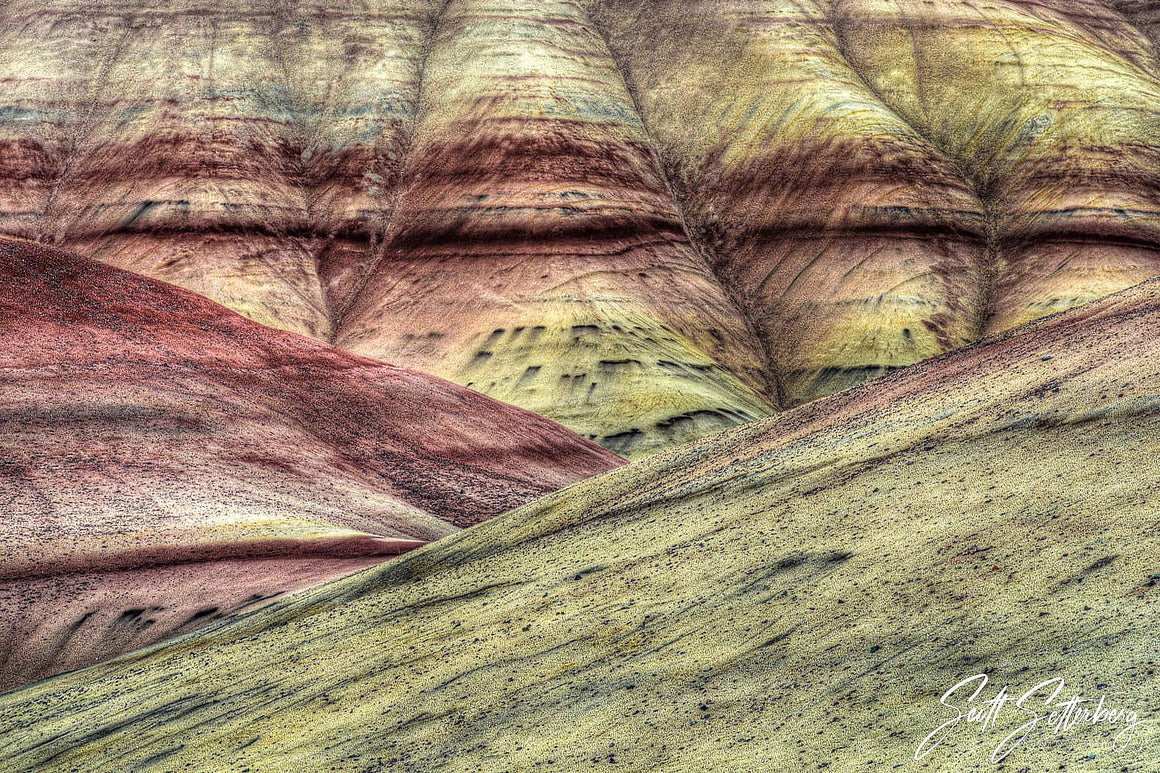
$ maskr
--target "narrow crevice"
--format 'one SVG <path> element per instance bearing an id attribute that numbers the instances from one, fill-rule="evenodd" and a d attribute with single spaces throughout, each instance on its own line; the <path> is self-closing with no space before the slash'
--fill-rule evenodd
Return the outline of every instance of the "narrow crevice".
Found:
<path id="1" fill-rule="evenodd" d="M 971 341 L 976 341 L 986 336 L 998 304 L 997 294 L 1003 258 L 998 215 L 994 206 L 985 199 L 980 199 L 983 205 L 984 233 L 984 253 L 982 263 L 979 267 L 978 284 L 975 300 L 974 312 L 968 334 Z"/>
<path id="2" fill-rule="evenodd" d="M 293 161 L 292 182 L 297 191 L 305 220 L 304 227 L 281 231 L 278 235 L 289 239 L 300 238 L 305 240 L 304 247 L 309 255 L 317 298 L 311 298 L 292 282 L 286 283 L 309 309 L 320 304 L 321 320 L 327 326 L 325 330 L 328 339 L 334 335 L 329 296 L 322 284 L 318 270 L 318 236 L 315 231 L 316 215 L 314 203 L 317 196 L 311 184 L 308 167 L 302 154 L 316 146 L 321 121 L 317 117 L 311 126 L 294 90 L 293 55 L 287 50 L 289 46 L 298 44 L 286 30 L 291 30 L 295 21 L 296 3 L 279 0 L 268 12 L 270 16 L 270 27 L 267 31 L 269 49 L 266 55 L 273 64 L 279 80 L 279 88 L 274 97 L 286 102 L 275 106 L 290 116 L 288 143 L 288 151 L 299 151 Z M 263 255 L 264 261 L 277 276 L 279 268 Z"/>
<path id="3" fill-rule="evenodd" d="M 978 267 L 978 280 L 968 334 L 971 341 L 981 339 L 986 333 L 996 309 L 998 283 L 1003 257 L 1001 219 L 996 203 L 995 186 L 983 181 L 929 133 L 923 130 L 892 104 L 858 65 L 850 54 L 851 47 L 845 27 L 831 0 L 825 4 L 824 19 L 833 32 L 835 49 L 848 69 L 858 78 L 859 82 L 878 102 L 929 146 L 939 152 L 952 166 L 966 184 L 977 204 L 982 217 L 984 250 L 982 262 Z"/>
<path id="4" fill-rule="evenodd" d="M 585 10 L 591 27 L 600 37 L 632 102 L 633 108 L 647 138 L 657 171 L 676 210 L 684 234 L 724 297 L 730 304 L 744 327 L 760 366 L 762 394 L 778 412 L 790 408 L 783 372 L 768 337 L 760 334 L 757 322 L 758 316 L 750 301 L 736 292 L 720 271 L 721 264 L 705 236 L 705 229 L 693 223 L 688 214 L 692 209 L 673 181 L 674 175 L 660 152 L 660 146 L 646 118 L 636 86 L 627 64 L 611 41 L 611 37 L 601 19 L 601 8 L 599 6 Z"/>
<path id="5" fill-rule="evenodd" d="M 329 342 L 333 344 L 338 340 L 347 315 L 357 303 L 370 280 L 387 253 L 389 246 L 390 232 L 396 218 L 398 207 L 408 189 L 406 181 L 410 175 L 414 142 L 423 110 L 425 80 L 427 61 L 436 42 L 441 24 L 453 0 L 445 0 L 434 15 L 430 29 L 421 52 L 417 69 L 417 90 L 414 112 L 401 148 L 401 160 L 398 177 L 393 187 L 387 218 L 381 232 L 381 241 L 377 246 L 371 245 L 369 258 L 345 301 L 332 318 Z"/>

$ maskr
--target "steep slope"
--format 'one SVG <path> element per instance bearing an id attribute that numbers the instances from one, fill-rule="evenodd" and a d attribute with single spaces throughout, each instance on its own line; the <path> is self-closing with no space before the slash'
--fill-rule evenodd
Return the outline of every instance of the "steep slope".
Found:
<path id="1" fill-rule="evenodd" d="M 981 5 L 961 0 L 736 0 L 690 3 L 673 0 L 591 2 L 627 72 L 690 219 L 714 255 L 723 281 L 748 307 L 782 374 L 789 403 L 806 401 L 974 340 L 1122 289 L 1160 273 L 1160 67 L 1148 42 L 1122 17 L 1098 0 L 1001 0 Z"/>
<path id="2" fill-rule="evenodd" d="M 357 352 L 417 367 L 558 420 L 620 453 L 637 455 L 769 414 L 758 346 L 687 236 L 625 86 L 603 42 L 575 1 L 528 3 L 519 0 L 452 0 L 444 11 L 424 69 L 423 98 L 403 195 L 381 261 L 339 329 L 336 344 Z"/>
<path id="3" fill-rule="evenodd" d="M 1160 68 L 1148 41 L 1101 0 L 999 0 L 984 7 L 962 0 L 836 0 L 837 31 L 851 60 L 883 100 L 953 158 L 980 193 L 993 219 L 993 285 L 984 332 L 1002 331 L 1052 312 L 1071 307 L 1156 275 L 1160 265 Z"/>
<path id="4" fill-rule="evenodd" d="M 1152 6 L 1127 0 L 632 0 L 358 0 L 260 0 L 228 4 L 191 0 L 17 0 L 0 9 L 0 232 L 38 240 L 192 289 L 263 323 L 316 337 L 404 366 L 422 369 L 550 417 L 628 456 L 641 456 L 847 387 L 1160 274 L 1160 80 Z"/>
<path id="5" fill-rule="evenodd" d="M 549 421 L 431 377 L 354 356 L 313 340 L 262 327 L 192 293 L 34 244 L 2 240 L 0 246 L 0 522 L 4 539 L 0 554 L 1 687 L 107 658 L 283 593 L 368 566 L 618 464 L 618 458 Z"/>
<path id="6" fill-rule="evenodd" d="M 882 103 L 843 58 L 821 0 L 791 2 L 645 0 L 597 4 L 597 13 L 637 93 L 641 111 L 657 141 L 693 227 L 712 255 L 723 282 L 742 298 L 768 348 L 787 403 L 795 404 L 851 386 L 874 375 L 962 346 L 977 335 L 982 268 L 987 250 L 983 207 L 950 161 Z"/>
<path id="7" fill-rule="evenodd" d="M 939 696 L 968 675 L 989 673 L 988 699 L 1007 683 L 1015 696 L 1050 678 L 1064 678 L 1066 690 L 1148 718 L 1117 752 L 1109 744 L 1122 726 L 1089 725 L 1055 737 L 1043 731 L 1006 761 L 1011 769 L 1156 770 L 1157 693 L 1155 620 L 1160 474 L 1160 283 L 1153 282 L 850 391 L 603 475 L 374 569 L 174 643 L 42 683 L 0 698 L 0 752 L 19 770 L 291 769 L 376 770 L 675 770 L 992 770 L 990 751 L 1027 717 L 1011 711 L 987 732 L 963 726 L 919 763 L 913 757 L 923 738 L 950 717 Z"/>

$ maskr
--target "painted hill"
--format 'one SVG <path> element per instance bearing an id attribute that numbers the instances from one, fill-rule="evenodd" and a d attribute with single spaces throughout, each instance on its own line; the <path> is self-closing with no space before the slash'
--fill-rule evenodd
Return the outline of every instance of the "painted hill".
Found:
<path id="1" fill-rule="evenodd" d="M 309 338 L 265 328 L 190 292 L 35 244 L 1 240 L 0 245 L 0 522 L 4 539 L 0 554 L 0 687 L 116 655 L 267 601 L 275 596 L 364 568 L 621 463 L 615 456 L 550 421 L 435 378 L 358 357 Z"/>
<path id="2" fill-rule="evenodd" d="M 1160 71 L 1152 6 L 1136 0 L 991 0 L 984 9 L 963 0 L 406 0 L 210 3 L 203 0 L 13 0 L 0 11 L 0 232 L 43 241 L 198 291 L 258 321 L 424 370 L 548 416 L 625 455 L 638 456 L 787 408 L 1135 284 L 1160 272 Z"/>
<path id="3" fill-rule="evenodd" d="M 0 755 L 21 770 L 325 769 L 347 771 L 654 770 L 991 770 L 990 750 L 1022 720 L 1007 714 L 991 735 L 964 727 L 920 763 L 913 758 L 920 741 L 949 717 L 938 698 L 967 675 L 989 674 L 988 699 L 1005 683 L 1015 695 L 1058 676 L 1072 692 L 1154 718 L 1160 709 L 1154 631 L 1157 589 L 1160 410 L 1160 283 L 1152 282 L 881 380 L 584 482 L 392 562 L 161 647 L 28 687 L 0 698 Z M 1016 750 L 1006 767 L 1078 771 L 1155 770 L 1159 724 L 1149 720 L 1120 752 L 1112 750 L 1109 726 L 1082 729 Z"/>
<path id="4" fill-rule="evenodd" d="M 684 230 L 681 217 L 615 61 L 581 7 L 574 3 L 487 2 L 451 2 L 441 16 L 424 65 L 422 98 L 392 231 L 365 284 L 341 321 L 335 344 L 394 362 L 407 363 L 556 419 L 619 453 L 637 456 L 771 413 L 758 342 Z"/>

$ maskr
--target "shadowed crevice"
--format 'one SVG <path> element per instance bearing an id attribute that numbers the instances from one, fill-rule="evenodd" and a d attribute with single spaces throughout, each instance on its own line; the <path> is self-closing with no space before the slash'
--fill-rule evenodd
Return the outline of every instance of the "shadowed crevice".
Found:
<path id="1" fill-rule="evenodd" d="M 970 340 L 977 340 L 983 337 L 996 307 L 998 277 L 1003 258 L 1000 229 L 1001 215 L 996 208 L 994 187 L 986 184 L 973 174 L 941 143 L 932 135 L 923 129 L 882 93 L 850 54 L 850 44 L 847 33 L 848 18 L 836 10 L 833 0 L 828 0 L 824 6 L 824 18 L 834 33 L 834 46 L 841 59 L 862 85 L 880 104 L 930 147 L 938 151 L 959 175 L 978 206 L 983 218 L 983 262 L 979 265 L 970 331 Z"/>
<path id="2" fill-rule="evenodd" d="M 635 114 L 647 138 L 656 169 L 677 212 L 685 238 L 696 252 L 726 299 L 731 305 L 744 326 L 750 345 L 761 365 L 761 392 L 779 412 L 789 407 L 783 370 L 767 337 L 759 334 L 757 323 L 758 316 L 752 302 L 739 293 L 731 282 L 726 281 L 719 269 L 720 261 L 715 258 L 701 227 L 695 227 L 688 214 L 690 209 L 672 180 L 673 176 L 659 150 L 659 146 L 643 110 L 636 86 L 621 55 L 612 44 L 608 31 L 601 18 L 602 4 L 585 13 L 592 27 L 600 37 L 620 77 L 632 103 Z"/>
<path id="3" fill-rule="evenodd" d="M 386 222 L 382 230 L 382 240 L 376 247 L 372 247 L 361 273 L 340 309 L 332 310 L 331 330 L 328 342 L 332 344 L 339 340 L 347 313 L 356 305 L 379 264 L 386 255 L 391 232 L 400 200 L 411 188 L 404 181 L 412 175 L 412 151 L 417 130 L 424 108 L 424 94 L 425 74 L 428 58 L 436 42 L 441 24 L 452 1 L 445 0 L 434 15 L 420 55 L 417 71 L 417 91 L 414 113 L 407 129 L 402 150 L 402 160 L 400 175 L 392 193 Z"/>

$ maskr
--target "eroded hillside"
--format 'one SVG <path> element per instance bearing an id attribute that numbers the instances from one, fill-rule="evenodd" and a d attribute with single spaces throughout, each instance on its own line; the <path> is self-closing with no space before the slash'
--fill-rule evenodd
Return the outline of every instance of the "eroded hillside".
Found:
<path id="1" fill-rule="evenodd" d="M 1160 87 L 1153 10 L 1132 0 L 901 0 L 548 0 L 383 0 L 347 3 L 282 0 L 246 3 L 18 0 L 1 10 L 0 228 L 193 289 L 258 320 L 449 379 L 560 421 L 622 454 L 638 456 L 825 395 L 1034 319 L 1087 302 L 1160 273 Z"/>

